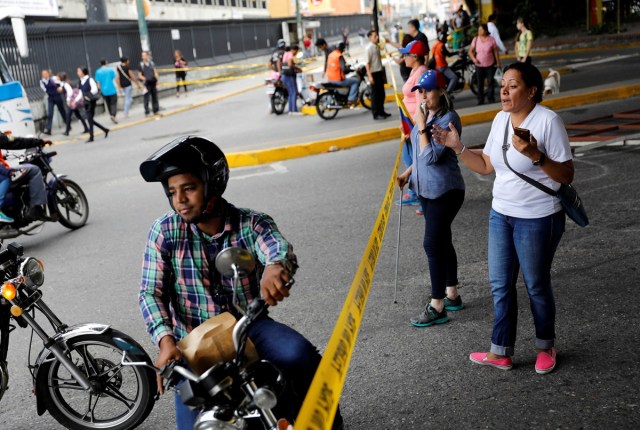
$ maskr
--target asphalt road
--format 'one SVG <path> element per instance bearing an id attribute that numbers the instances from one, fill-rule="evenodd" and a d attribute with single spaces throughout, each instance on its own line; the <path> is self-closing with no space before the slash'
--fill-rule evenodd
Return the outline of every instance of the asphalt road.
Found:
<path id="1" fill-rule="evenodd" d="M 463 168 L 467 186 L 466 201 L 454 225 L 465 311 L 451 314 L 451 323 L 429 329 L 416 329 L 407 324 L 429 296 L 426 260 L 421 246 L 423 221 L 406 209 L 403 216 L 398 304 L 392 304 L 397 206 L 390 222 L 341 402 L 347 427 L 352 430 L 451 428 L 638 428 L 639 422 L 638 316 L 640 309 L 636 284 L 639 280 L 637 265 L 640 252 L 638 146 L 596 149 L 576 159 L 576 184 L 590 214 L 592 225 L 584 230 L 569 222 L 555 260 L 553 276 L 558 306 L 558 370 L 543 377 L 534 372 L 533 330 L 525 293 L 521 290 L 520 323 L 514 369 L 508 373 L 469 364 L 468 353 L 488 348 L 493 313 L 486 269 L 487 216 L 493 179 L 476 175 Z M 111 324 L 139 340 L 153 357 L 156 353 L 147 336 L 136 303 L 142 249 L 151 221 L 169 208 L 159 185 L 144 183 L 137 172 L 140 161 L 174 136 L 198 130 L 208 136 L 230 135 L 228 123 L 220 119 L 233 104 L 214 105 L 134 127 L 98 140 L 92 145 L 76 144 L 60 145 L 53 166 L 81 184 L 90 200 L 91 210 L 89 225 L 72 232 L 52 223 L 36 236 L 19 238 L 27 253 L 44 260 L 47 278 L 43 290 L 45 300 L 68 324 L 91 321 Z M 301 264 L 292 298 L 272 310 L 274 317 L 295 327 L 322 349 L 330 335 L 365 246 L 392 169 L 397 142 L 389 142 L 253 168 L 233 170 L 226 197 L 235 204 L 267 212 L 274 217 L 283 233 L 292 241 Z M 25 429 L 60 429 L 48 414 L 37 417 L 26 364 L 29 331 L 20 328 L 12 334 L 9 359 L 10 389 L 2 400 L 0 428 Z M 561 112 L 566 123 L 639 106 L 638 98 Z M 158 402 L 142 429 L 173 429 L 173 405 L 167 396 Z M 465 127 L 462 139 L 468 143 L 484 139 L 488 124 Z M 225 151 L 234 147 L 223 139 Z"/>

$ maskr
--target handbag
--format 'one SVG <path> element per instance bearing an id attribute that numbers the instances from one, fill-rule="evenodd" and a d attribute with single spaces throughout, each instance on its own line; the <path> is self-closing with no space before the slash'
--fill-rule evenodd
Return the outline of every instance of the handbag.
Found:
<path id="1" fill-rule="evenodd" d="M 581 199 L 578 194 L 576 189 L 571 185 L 562 184 L 558 191 L 556 191 L 527 176 L 516 171 L 509 165 L 506 154 L 509 147 L 507 140 L 508 136 L 508 129 L 510 122 L 508 118 L 505 129 L 504 142 L 502 147 L 504 163 L 512 172 L 526 182 L 544 192 L 560 199 L 560 202 L 567 216 L 577 224 L 582 227 L 588 226 L 589 222 L 587 214 Z"/>

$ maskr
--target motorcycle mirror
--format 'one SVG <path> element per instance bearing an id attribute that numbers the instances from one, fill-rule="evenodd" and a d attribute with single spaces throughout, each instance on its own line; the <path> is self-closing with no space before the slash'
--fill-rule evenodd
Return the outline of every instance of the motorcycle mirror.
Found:
<path id="1" fill-rule="evenodd" d="M 252 272 L 255 268 L 255 260 L 250 252 L 245 249 L 237 247 L 230 247 L 221 251 L 215 258 L 215 268 L 220 274 L 226 277 L 245 276 Z"/>

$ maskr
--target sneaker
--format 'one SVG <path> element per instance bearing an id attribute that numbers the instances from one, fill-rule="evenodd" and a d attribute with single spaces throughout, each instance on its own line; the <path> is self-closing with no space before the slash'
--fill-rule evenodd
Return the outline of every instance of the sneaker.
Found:
<path id="1" fill-rule="evenodd" d="M 416 327 L 427 327 L 436 324 L 442 324 L 448 322 L 448 317 L 445 309 L 439 313 L 429 304 L 427 306 L 417 318 L 411 319 L 411 324 Z"/>
<path id="2" fill-rule="evenodd" d="M 416 211 L 415 211 L 417 216 L 424 216 L 424 212 L 420 209 L 416 209 Z"/>
<path id="3" fill-rule="evenodd" d="M 462 302 L 460 294 L 456 299 L 450 299 L 447 297 L 445 297 L 444 302 L 444 308 L 448 311 L 458 311 L 464 309 L 464 305 Z"/>
<path id="4" fill-rule="evenodd" d="M 415 206 L 420 204 L 419 198 L 415 194 L 411 194 L 407 193 L 402 197 L 401 204 L 404 206 L 411 205 Z"/>
<path id="5" fill-rule="evenodd" d="M 551 352 L 544 351 L 540 351 L 538 354 L 535 366 L 535 369 L 538 374 L 545 374 L 549 373 L 555 369 L 556 363 L 556 352 L 555 348 L 551 348 Z"/>
<path id="6" fill-rule="evenodd" d="M 487 359 L 488 353 L 484 352 L 475 352 L 470 354 L 469 359 L 474 363 L 481 365 L 493 367 L 502 370 L 512 370 L 512 361 L 511 357 L 506 357 L 494 360 Z"/>
<path id="7" fill-rule="evenodd" d="M 8 216 L 1 211 L 0 212 L 0 223 L 13 223 L 14 221 L 14 219 Z"/>

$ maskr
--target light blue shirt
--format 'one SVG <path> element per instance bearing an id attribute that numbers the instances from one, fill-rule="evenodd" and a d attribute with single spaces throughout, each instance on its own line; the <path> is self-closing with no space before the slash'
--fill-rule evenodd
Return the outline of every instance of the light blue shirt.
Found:
<path id="1" fill-rule="evenodd" d="M 464 190 L 465 186 L 456 155 L 452 149 L 436 143 L 430 132 L 427 134 L 431 142 L 420 151 L 420 141 L 419 128 L 416 124 L 411 132 L 412 154 L 413 163 L 411 176 L 412 188 L 419 196 L 429 199 L 435 199 L 454 189 Z M 441 116 L 435 116 L 425 125 L 428 130 L 435 124 L 447 130 L 451 121 L 461 135 L 461 121 L 456 111 L 450 111 Z"/>
<path id="2" fill-rule="evenodd" d="M 99 82 L 102 95 L 107 96 L 115 95 L 117 93 L 117 89 L 114 80 L 117 76 L 115 71 L 111 68 L 106 66 L 102 66 L 96 71 L 95 76 L 95 81 Z"/>

